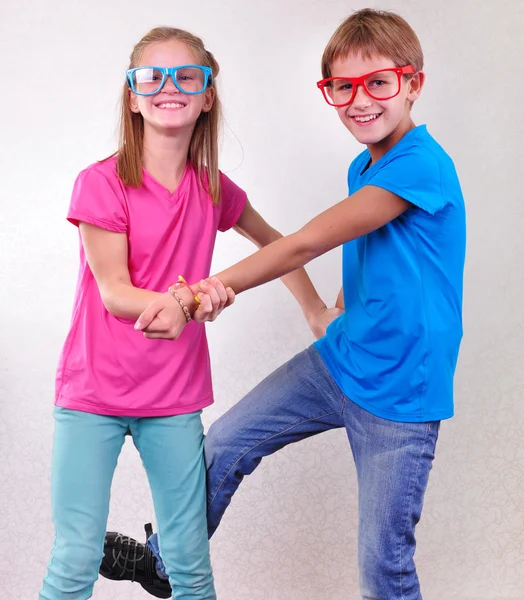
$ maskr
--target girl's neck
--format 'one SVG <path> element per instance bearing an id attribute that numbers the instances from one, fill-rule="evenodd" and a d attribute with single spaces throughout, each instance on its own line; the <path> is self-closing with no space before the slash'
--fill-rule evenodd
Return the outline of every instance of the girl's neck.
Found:
<path id="1" fill-rule="evenodd" d="M 166 135 L 165 133 L 151 130 L 147 128 L 144 132 L 143 161 L 143 165 L 147 172 L 157 181 L 173 193 L 179 185 L 186 167 L 189 147 L 191 139 L 192 131 L 186 132 L 181 132 L 176 135 Z"/>

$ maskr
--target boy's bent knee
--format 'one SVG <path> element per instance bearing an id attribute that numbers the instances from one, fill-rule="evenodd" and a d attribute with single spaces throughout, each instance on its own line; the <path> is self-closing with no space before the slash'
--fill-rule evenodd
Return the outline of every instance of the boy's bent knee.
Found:
<path id="1" fill-rule="evenodd" d="M 234 427 L 223 426 L 220 419 L 211 425 L 205 438 L 204 449 L 206 464 L 208 465 L 215 461 L 223 453 L 227 453 L 229 449 L 236 447 L 235 441 L 238 439 L 238 435 Z"/>

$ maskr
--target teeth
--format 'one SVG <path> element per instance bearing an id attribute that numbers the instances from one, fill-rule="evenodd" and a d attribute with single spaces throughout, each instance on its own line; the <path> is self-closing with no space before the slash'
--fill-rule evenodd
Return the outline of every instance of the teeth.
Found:
<path id="1" fill-rule="evenodd" d="M 364 117 L 354 117 L 354 119 L 358 122 L 368 122 L 377 118 L 378 118 L 379 115 L 378 114 L 376 115 L 372 115 Z"/>
<path id="2" fill-rule="evenodd" d="M 157 106 L 160 108 L 183 108 L 184 106 L 184 105 L 177 103 L 164 103 Z"/>

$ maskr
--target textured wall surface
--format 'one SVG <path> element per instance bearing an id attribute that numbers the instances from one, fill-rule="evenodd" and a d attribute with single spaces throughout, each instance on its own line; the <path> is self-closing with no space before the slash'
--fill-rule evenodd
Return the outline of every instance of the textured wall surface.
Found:
<path id="1" fill-rule="evenodd" d="M 519 1 L 393 0 L 387 4 L 322 0 L 158 2 L 42 2 L 23 0 L 1 6 L 0 47 L 4 72 L 1 95 L 0 278 L 0 600 L 36 599 L 54 535 L 50 518 L 49 484 L 54 370 L 68 325 L 77 270 L 77 233 L 64 219 L 74 178 L 84 166 L 113 152 L 118 96 L 131 47 L 149 27 L 164 23 L 184 27 L 202 36 L 221 64 L 219 82 L 227 121 L 223 137 L 222 169 L 247 191 L 255 207 L 276 227 L 288 234 L 346 194 L 346 168 L 359 150 L 316 89 L 321 53 L 332 32 L 350 11 L 368 5 L 398 10 L 416 27 L 426 54 L 427 85 L 412 114 L 417 123 L 425 123 L 456 161 L 468 207 L 468 250 L 465 281 L 464 338 L 456 377 L 456 418 L 443 424 L 418 537 L 417 559 L 425 600 L 524 600 L 524 446 L 522 442 L 524 382 L 524 196 L 522 191 L 523 3 Z M 358 598 L 356 543 L 356 476 L 344 431 L 336 431 L 308 440 L 268 458 L 241 487 L 211 545 L 219 598 L 230 600 L 345 600 Z M 209 327 L 217 403 L 204 413 L 206 427 L 267 374 L 313 340 L 300 311 L 279 281 L 240 296 L 235 306 Z M 109 527 L 142 537 L 142 524 L 154 518 L 146 478 L 132 443 L 125 443 L 113 487 Z M 334 302 L 340 283 L 340 251 L 335 251 L 310 264 L 309 272 L 327 302 Z M 218 237 L 214 267 L 225 267 L 253 250 L 233 232 Z M 112 600 L 146 598 L 140 586 L 100 581 L 95 588 L 94 598 Z"/>

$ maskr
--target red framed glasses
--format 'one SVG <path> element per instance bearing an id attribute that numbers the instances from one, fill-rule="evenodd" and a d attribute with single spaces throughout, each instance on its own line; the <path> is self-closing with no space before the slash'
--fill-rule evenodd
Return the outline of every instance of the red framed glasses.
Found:
<path id="1" fill-rule="evenodd" d="M 416 70 L 410 65 L 402 67 L 384 69 L 353 78 L 345 77 L 332 77 L 318 81 L 317 86 L 321 90 L 326 101 L 330 106 L 339 107 L 346 106 L 352 103 L 354 99 L 359 85 L 361 85 L 370 97 L 377 100 L 388 100 L 398 95 L 401 88 L 401 76 L 408 74 L 414 74 Z"/>

